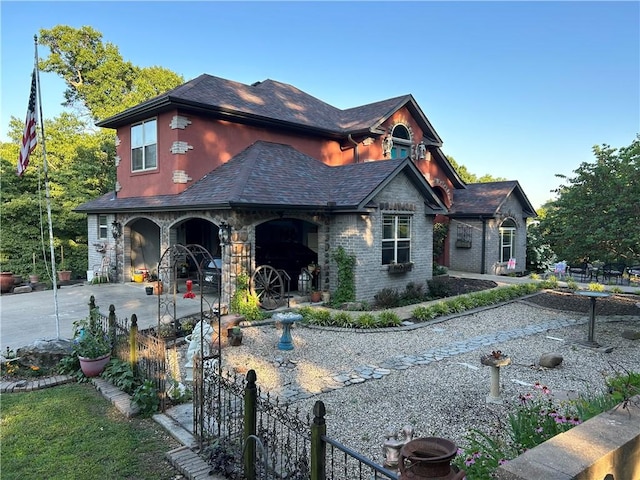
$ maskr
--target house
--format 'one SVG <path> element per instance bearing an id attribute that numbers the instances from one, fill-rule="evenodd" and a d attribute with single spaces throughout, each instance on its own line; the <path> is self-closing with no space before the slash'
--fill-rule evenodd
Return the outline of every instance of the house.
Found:
<path id="1" fill-rule="evenodd" d="M 335 290 L 338 273 L 331 256 L 340 247 L 355 258 L 356 299 L 369 300 L 384 287 L 403 289 L 409 282 L 423 283 L 433 275 L 433 222 L 449 222 L 451 229 L 442 259 L 454 269 L 491 273 L 520 272 L 525 266 L 526 218 L 536 214 L 517 182 L 465 185 L 444 155 L 441 139 L 411 94 L 345 110 L 338 109 L 290 85 L 270 80 L 248 85 L 204 74 L 170 91 L 97 123 L 117 131 L 117 181 L 114 191 L 76 208 L 87 214 L 90 250 L 89 265 L 100 263 L 106 245 L 115 262 L 119 281 L 129 281 L 135 271 L 154 271 L 164 252 L 175 244 L 200 245 L 223 264 L 223 298 L 227 301 L 234 288 L 231 276 L 243 271 L 251 275 L 271 269 L 277 272 L 278 286 L 297 291 L 308 263 L 318 265 L 311 280 L 316 289 Z"/>

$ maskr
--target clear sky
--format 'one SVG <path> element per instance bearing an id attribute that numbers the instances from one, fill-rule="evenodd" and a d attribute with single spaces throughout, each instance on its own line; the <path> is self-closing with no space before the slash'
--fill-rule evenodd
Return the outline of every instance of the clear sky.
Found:
<path id="1" fill-rule="evenodd" d="M 593 162 L 593 145 L 628 146 L 640 131 L 640 2 L 455 2 L 149 2 L 34 2 L 1 1 L 1 138 L 5 142 L 10 116 L 24 120 L 34 56 L 33 35 L 62 23 L 77 28 L 87 24 L 103 34 L 103 41 L 117 45 L 123 58 L 140 67 L 158 65 L 182 75 L 187 80 L 205 73 L 248 84 L 269 78 L 292 85 L 338 108 L 348 108 L 411 93 L 444 142 L 443 151 L 477 175 L 486 174 L 518 180 L 535 208 L 553 197 L 551 190 L 561 184 L 555 173 L 571 175 L 581 162 Z M 44 118 L 56 117 L 62 110 L 64 83 L 53 74 L 40 73 Z M 40 58 L 48 53 L 45 47 L 39 46 Z"/>

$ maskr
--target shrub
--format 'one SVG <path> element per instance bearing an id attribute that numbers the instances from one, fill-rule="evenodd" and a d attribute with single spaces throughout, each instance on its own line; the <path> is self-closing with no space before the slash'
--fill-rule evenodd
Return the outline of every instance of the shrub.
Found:
<path id="1" fill-rule="evenodd" d="M 338 312 L 333 316 L 331 324 L 340 327 L 346 328 L 350 328 L 355 326 L 352 318 L 350 314 L 346 312 Z"/>
<path id="2" fill-rule="evenodd" d="M 373 328 L 378 326 L 378 320 L 376 316 L 371 313 L 364 313 L 358 316 L 355 323 L 357 327 L 365 329 L 369 328 Z"/>
<path id="3" fill-rule="evenodd" d="M 426 321 L 435 318 L 437 315 L 435 311 L 432 307 L 428 306 L 417 306 L 412 312 L 412 317 L 419 321 Z"/>
<path id="4" fill-rule="evenodd" d="M 133 403 L 138 406 L 140 415 L 144 417 L 151 415 L 157 411 L 160 403 L 157 390 L 156 390 L 152 381 L 150 380 L 145 380 L 144 383 L 138 386 L 133 393 L 132 398 Z"/>
<path id="5" fill-rule="evenodd" d="M 255 321 L 263 318 L 262 312 L 260 310 L 259 300 L 257 296 L 249 290 L 249 278 L 246 273 L 242 273 L 236 277 L 236 289 L 231 299 L 229 308 L 231 312 L 244 316 L 247 321 Z"/>
<path id="6" fill-rule="evenodd" d="M 590 284 L 589 282 L 588 289 L 590 291 L 599 292 L 603 292 L 605 289 L 604 285 L 601 284 L 596 282 L 591 282 Z"/>
<path id="7" fill-rule="evenodd" d="M 570 290 L 574 291 L 578 289 L 578 285 L 574 278 L 570 278 L 566 280 L 567 286 Z"/>
<path id="8" fill-rule="evenodd" d="M 374 303 L 376 307 L 383 308 L 393 308 L 399 306 L 400 301 L 400 297 L 396 289 L 390 288 L 384 288 L 374 295 Z"/>
<path id="9" fill-rule="evenodd" d="M 432 298 L 443 298 L 449 296 L 451 292 L 449 287 L 447 283 L 441 279 L 435 278 L 427 281 L 428 286 L 429 294 Z"/>
<path id="10" fill-rule="evenodd" d="M 398 315 L 393 312 L 389 311 L 383 311 L 378 316 L 378 324 L 383 327 L 400 326 L 402 321 Z"/>
<path id="11" fill-rule="evenodd" d="M 125 362 L 113 357 L 107 365 L 101 375 L 101 377 L 108 380 L 115 386 L 126 393 L 131 394 L 141 383 L 136 377 L 132 368 L 129 362 Z"/>
<path id="12" fill-rule="evenodd" d="M 427 298 L 427 294 L 424 288 L 424 284 L 420 283 L 409 282 L 406 286 L 404 292 L 400 296 L 400 301 L 405 305 L 407 305 L 425 300 Z"/>

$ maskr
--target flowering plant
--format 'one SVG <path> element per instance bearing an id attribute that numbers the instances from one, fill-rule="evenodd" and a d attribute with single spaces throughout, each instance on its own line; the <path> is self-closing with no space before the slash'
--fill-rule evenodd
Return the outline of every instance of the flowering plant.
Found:
<path id="1" fill-rule="evenodd" d="M 103 332 L 101 327 L 94 322 L 83 320 L 74 322 L 74 351 L 78 356 L 92 359 L 101 357 L 111 352 L 111 345 L 108 336 Z"/>

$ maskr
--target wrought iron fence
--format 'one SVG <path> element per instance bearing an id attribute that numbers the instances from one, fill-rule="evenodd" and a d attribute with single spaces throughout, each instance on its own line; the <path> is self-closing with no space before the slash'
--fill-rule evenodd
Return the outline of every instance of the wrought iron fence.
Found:
<path id="1" fill-rule="evenodd" d="M 227 460 L 235 462 L 231 471 L 236 472 L 239 478 L 250 479 L 327 480 L 382 479 L 397 480 L 397 473 L 389 470 L 325 435 L 324 404 L 319 401 L 314 408 L 313 423 L 310 414 L 304 416 L 297 407 L 282 403 L 268 393 L 262 393 L 256 385 L 255 371 L 250 370 L 246 377 L 230 373 L 220 374 L 216 358 L 202 360 L 196 356 L 194 364 L 194 432 L 200 443 L 201 451 L 206 451 L 209 445 L 223 445 L 228 455 Z"/>

